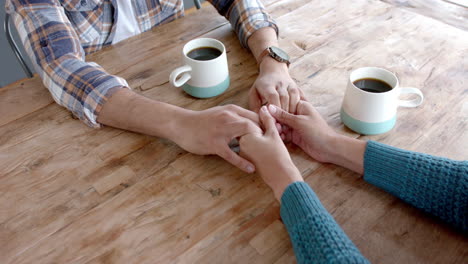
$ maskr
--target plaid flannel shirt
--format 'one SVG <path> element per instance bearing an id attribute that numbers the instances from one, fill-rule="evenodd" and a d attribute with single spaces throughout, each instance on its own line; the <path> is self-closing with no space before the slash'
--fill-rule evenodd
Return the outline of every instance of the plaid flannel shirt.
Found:
<path id="1" fill-rule="evenodd" d="M 12 17 L 26 51 L 47 88 L 56 102 L 68 109 L 81 120 L 91 127 L 100 127 L 97 117 L 103 105 L 114 92 L 121 88 L 130 88 L 125 80 L 117 76 L 111 75 L 96 63 L 85 61 L 85 55 L 91 53 L 111 44 L 114 36 L 118 9 L 115 0 L 6 0 L 6 10 Z M 262 27 L 272 27 L 277 31 L 277 26 L 267 13 L 260 0 L 208 0 L 218 11 L 230 21 L 243 46 L 246 47 L 249 36 Z M 133 6 L 141 33 L 154 27 L 172 21 L 184 15 L 183 0 L 130 0 Z"/>

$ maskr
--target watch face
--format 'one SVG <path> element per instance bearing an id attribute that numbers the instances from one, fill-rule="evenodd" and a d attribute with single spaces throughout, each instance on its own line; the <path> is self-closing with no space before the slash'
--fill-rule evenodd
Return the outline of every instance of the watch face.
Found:
<path id="1" fill-rule="evenodd" d="M 289 61 L 289 56 L 286 52 L 279 48 L 274 46 L 271 46 L 270 48 L 272 52 L 276 54 L 277 56 L 286 61 Z"/>

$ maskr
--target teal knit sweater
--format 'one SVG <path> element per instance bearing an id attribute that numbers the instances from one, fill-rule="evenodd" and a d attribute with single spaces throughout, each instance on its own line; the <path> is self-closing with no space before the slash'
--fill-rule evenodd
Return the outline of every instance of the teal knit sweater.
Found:
<path id="1" fill-rule="evenodd" d="M 402 150 L 369 140 L 364 157 L 364 179 L 368 182 L 431 214 L 436 216 L 464 232 L 468 231 L 468 161 L 456 161 L 424 154 Z M 297 182 L 288 186 L 281 197 L 281 216 L 290 236 L 298 263 L 369 263 L 350 240 L 322 205 L 316 195 L 305 182 Z"/>

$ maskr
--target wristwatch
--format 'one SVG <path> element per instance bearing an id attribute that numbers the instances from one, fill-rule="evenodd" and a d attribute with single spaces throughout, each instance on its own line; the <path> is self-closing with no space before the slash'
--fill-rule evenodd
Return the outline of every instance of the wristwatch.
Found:
<path id="1" fill-rule="evenodd" d="M 289 68 L 290 62 L 290 58 L 288 54 L 283 50 L 279 48 L 274 46 L 269 46 L 271 47 L 266 48 L 260 55 L 257 62 L 258 62 L 258 65 L 260 65 L 264 58 L 267 55 L 271 57 L 279 62 L 286 63 Z"/>

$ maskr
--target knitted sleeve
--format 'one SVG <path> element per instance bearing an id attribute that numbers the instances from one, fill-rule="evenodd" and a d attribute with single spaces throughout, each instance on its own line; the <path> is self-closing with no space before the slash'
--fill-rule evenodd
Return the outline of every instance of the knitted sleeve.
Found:
<path id="1" fill-rule="evenodd" d="M 370 263 L 362 255 L 331 216 L 322 205 L 316 195 L 306 183 L 302 182 L 296 182 L 289 185 L 284 192 L 281 199 L 281 216 L 290 236 L 295 254 L 298 263 Z"/>
<path id="2" fill-rule="evenodd" d="M 468 161 L 456 161 L 448 159 L 415 152 L 408 151 L 392 147 L 373 141 L 369 141 L 367 145 L 364 157 L 364 179 L 368 182 L 383 189 L 418 208 L 438 217 L 444 221 L 464 231 L 468 231 Z"/>

